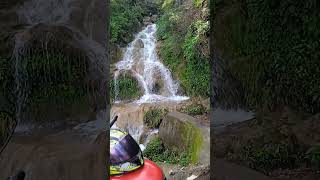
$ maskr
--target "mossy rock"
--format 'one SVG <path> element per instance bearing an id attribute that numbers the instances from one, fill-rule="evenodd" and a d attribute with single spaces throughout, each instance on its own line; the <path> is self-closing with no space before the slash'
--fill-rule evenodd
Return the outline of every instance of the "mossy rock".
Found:
<path id="1" fill-rule="evenodd" d="M 207 159 L 209 162 L 210 147 L 209 143 L 210 137 L 209 132 L 209 128 L 205 128 L 198 124 L 196 119 L 188 115 L 182 113 L 176 112 L 169 112 L 162 122 L 159 129 L 159 135 L 163 142 L 166 148 L 176 152 L 187 152 L 189 155 L 193 164 L 201 162 L 202 163 L 210 163 L 205 160 Z"/>

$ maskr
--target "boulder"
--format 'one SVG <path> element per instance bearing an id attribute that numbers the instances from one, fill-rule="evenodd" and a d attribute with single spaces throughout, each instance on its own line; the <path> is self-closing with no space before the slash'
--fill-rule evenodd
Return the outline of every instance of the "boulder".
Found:
<path id="1" fill-rule="evenodd" d="M 152 15 L 150 19 L 152 23 L 155 23 L 158 19 L 158 15 Z"/>
<path id="2" fill-rule="evenodd" d="M 144 48 L 144 44 L 142 40 L 140 39 L 138 39 L 134 44 L 134 48 Z"/>
<path id="3" fill-rule="evenodd" d="M 196 119 L 188 115 L 178 112 L 169 112 L 166 116 L 162 122 L 159 129 L 159 135 L 163 142 L 166 148 L 178 152 L 187 152 L 191 153 L 191 162 L 193 163 L 210 164 L 210 131 L 209 127 L 202 126 Z"/>

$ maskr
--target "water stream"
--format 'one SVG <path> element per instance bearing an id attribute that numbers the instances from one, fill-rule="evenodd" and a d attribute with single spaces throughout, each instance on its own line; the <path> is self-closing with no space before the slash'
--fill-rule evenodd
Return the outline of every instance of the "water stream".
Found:
<path id="1" fill-rule="evenodd" d="M 115 103 L 118 103 L 122 101 L 118 98 L 119 92 L 119 85 L 118 80 L 120 74 L 126 72 L 130 72 L 134 78 L 138 81 L 141 88 L 143 92 L 143 96 L 139 99 L 134 102 L 138 104 L 147 103 L 152 103 L 162 101 L 181 101 L 189 99 L 188 97 L 178 95 L 179 83 L 173 79 L 170 70 L 163 65 L 159 60 L 157 54 L 156 45 L 157 47 L 156 33 L 157 29 L 156 24 L 150 24 L 135 36 L 135 39 L 129 44 L 124 53 L 123 59 L 116 64 L 116 70 L 114 73 L 115 99 Z M 156 83 L 161 83 L 161 88 L 159 93 L 155 93 Z"/>

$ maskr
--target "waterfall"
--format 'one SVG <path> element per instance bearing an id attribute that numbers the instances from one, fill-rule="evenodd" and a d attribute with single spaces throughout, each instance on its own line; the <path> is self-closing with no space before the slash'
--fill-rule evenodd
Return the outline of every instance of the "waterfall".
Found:
<path id="1" fill-rule="evenodd" d="M 132 75 L 139 83 L 140 87 L 143 92 L 143 96 L 134 103 L 138 104 L 155 102 L 162 101 L 178 101 L 187 100 L 189 97 L 178 95 L 179 83 L 173 79 L 170 70 L 163 65 L 159 60 L 156 49 L 157 42 L 156 37 L 156 31 L 157 29 L 156 24 L 150 24 L 135 36 L 135 39 L 129 44 L 124 53 L 123 59 L 116 64 L 116 70 L 114 74 L 115 98 L 115 103 L 120 102 L 119 98 L 118 100 L 119 88 L 118 77 L 122 72 L 129 71 Z M 161 91 L 157 94 L 153 92 L 154 89 L 157 82 L 162 84 Z"/>
<path id="2" fill-rule="evenodd" d="M 23 3 L 17 9 L 18 18 L 20 23 L 28 25 L 16 33 L 14 37 L 14 48 L 12 54 L 12 61 L 15 62 L 15 77 L 16 109 L 16 118 L 19 122 L 16 131 L 19 132 L 25 132 L 34 127 L 34 123 L 32 114 L 26 111 L 28 106 L 27 101 L 30 100 L 31 85 L 32 79 L 30 79 L 27 67 L 32 67 L 32 61 L 27 59 L 30 55 L 39 52 L 46 55 L 58 52 L 68 55 L 69 52 L 78 51 L 79 56 L 73 59 L 69 58 L 69 63 L 72 61 L 79 61 L 78 63 L 84 65 L 88 62 L 87 72 L 87 76 L 83 81 L 87 89 L 88 97 L 96 103 L 107 94 L 107 84 L 109 68 L 107 63 L 107 53 L 104 46 L 85 32 L 86 30 L 79 29 L 76 24 L 71 15 L 75 8 L 81 5 L 73 5 L 74 0 L 57 1 L 53 0 L 31 0 Z M 59 74 L 61 67 L 55 65 L 54 70 L 51 74 Z M 95 29 L 87 22 L 83 22 L 87 29 Z M 90 20 L 91 16 L 89 9 L 84 20 Z M 42 76 L 43 79 L 46 83 L 51 81 L 50 77 Z M 47 59 L 43 58 L 44 69 L 48 63 Z M 33 69 L 38 73 L 40 69 Z M 62 49 L 67 46 L 69 49 Z M 22 117 L 26 114 L 29 117 Z M 64 36 L 60 37 L 62 33 Z M 92 6 L 93 1 L 90 6 Z"/>

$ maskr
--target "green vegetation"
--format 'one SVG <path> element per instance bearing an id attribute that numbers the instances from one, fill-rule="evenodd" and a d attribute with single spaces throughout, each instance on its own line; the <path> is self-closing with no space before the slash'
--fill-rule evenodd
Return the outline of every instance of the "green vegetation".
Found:
<path id="1" fill-rule="evenodd" d="M 154 13 L 154 11 L 157 11 L 156 6 L 157 5 L 150 2 L 131 0 L 111 0 L 111 30 L 112 34 L 111 38 L 111 42 L 114 43 L 121 45 L 125 45 L 130 42 L 133 38 L 133 33 L 139 29 L 144 16 L 149 15 L 149 13 Z"/>
<path id="2" fill-rule="evenodd" d="M 252 2 L 239 0 L 234 2 L 221 1 L 217 5 L 216 9 L 225 9 L 217 14 L 216 18 L 217 24 L 215 28 L 215 37 L 217 41 L 217 45 L 222 50 L 224 58 L 228 60 L 230 71 L 241 83 L 244 95 L 244 100 L 248 107 L 261 107 L 265 109 L 272 109 L 280 105 L 287 105 L 295 109 L 313 113 L 320 109 L 320 53 L 319 49 L 320 43 L 319 39 L 320 33 L 320 18 L 319 3 L 314 0 L 298 1 L 272 1 L 274 0 Z"/>
<path id="3" fill-rule="evenodd" d="M 156 162 L 164 162 L 164 161 L 170 164 L 178 164 L 182 166 L 187 166 L 191 161 L 191 159 L 190 154 L 189 154 L 185 152 L 179 152 L 179 153 L 171 151 L 166 149 L 160 138 L 157 137 L 157 138 L 152 139 L 148 144 L 144 152 L 144 156 L 149 159 Z"/>
<path id="4" fill-rule="evenodd" d="M 290 144 L 284 143 L 272 143 L 263 146 L 261 145 L 255 145 L 251 144 L 241 145 L 234 151 L 229 152 L 229 159 L 234 160 L 241 161 L 251 168 L 258 170 L 262 172 L 267 173 L 273 170 L 283 168 L 281 169 L 285 169 L 290 168 L 291 169 L 299 167 L 305 156 L 301 148 L 296 147 L 294 150 Z"/>
<path id="5" fill-rule="evenodd" d="M 201 104 L 191 104 L 187 106 L 182 108 L 181 111 L 181 112 L 186 113 L 192 116 L 199 115 L 201 115 L 207 113 L 207 111 L 205 107 Z"/>
<path id="6" fill-rule="evenodd" d="M 74 105 L 78 107 L 84 106 L 88 107 L 89 93 L 93 93 L 94 89 L 84 81 L 88 75 L 88 61 L 85 56 L 80 56 L 78 52 L 76 56 L 67 56 L 60 52 L 45 52 L 38 49 L 27 55 L 20 60 L 21 64 L 18 70 L 20 75 L 17 77 L 22 87 L 19 92 L 23 97 L 22 102 L 19 102 L 22 108 L 23 114 L 28 116 L 37 121 L 43 121 L 48 118 L 48 113 L 54 111 L 60 112 L 61 114 L 70 112 Z"/>
<path id="7" fill-rule="evenodd" d="M 116 100 L 128 100 L 137 99 L 142 95 L 142 91 L 140 88 L 139 82 L 134 78 L 131 76 L 127 74 L 122 74 L 118 77 L 118 81 L 119 93 L 117 98 L 119 98 Z M 115 100 L 115 87 L 114 80 L 111 80 L 110 83 L 111 101 Z"/>
<path id="8" fill-rule="evenodd" d="M 73 103 L 83 97 L 87 91 L 83 80 L 86 76 L 88 67 L 85 61 L 80 59 L 74 60 L 65 56 L 59 52 L 54 54 L 49 54 L 45 55 L 43 54 L 33 55 L 25 59 L 28 63 L 27 66 L 28 76 L 32 81 L 29 82 L 30 94 L 30 104 L 34 105 L 43 103 L 47 103 L 49 100 L 57 103 L 63 105 L 69 105 L 69 103 Z"/>
<path id="9" fill-rule="evenodd" d="M 160 19 L 157 23 L 158 27 L 157 36 L 160 42 L 159 51 L 160 57 L 163 61 L 172 71 L 177 78 L 181 81 L 181 85 L 185 92 L 190 96 L 210 96 L 210 68 L 208 48 L 208 34 L 209 26 L 207 14 L 198 12 L 202 11 L 195 6 L 190 7 L 190 10 L 183 9 L 182 7 L 169 6 L 170 2 L 166 0 L 163 4 L 163 13 Z"/>
<path id="10" fill-rule="evenodd" d="M 196 7 L 200 7 L 200 6 L 207 1 L 204 0 L 193 0 L 193 2 Z"/>
<path id="11" fill-rule="evenodd" d="M 143 120 L 144 124 L 149 128 L 158 128 L 160 125 L 163 119 L 167 112 L 167 110 L 165 109 L 161 109 L 153 108 L 155 109 L 151 109 L 145 112 Z"/>

